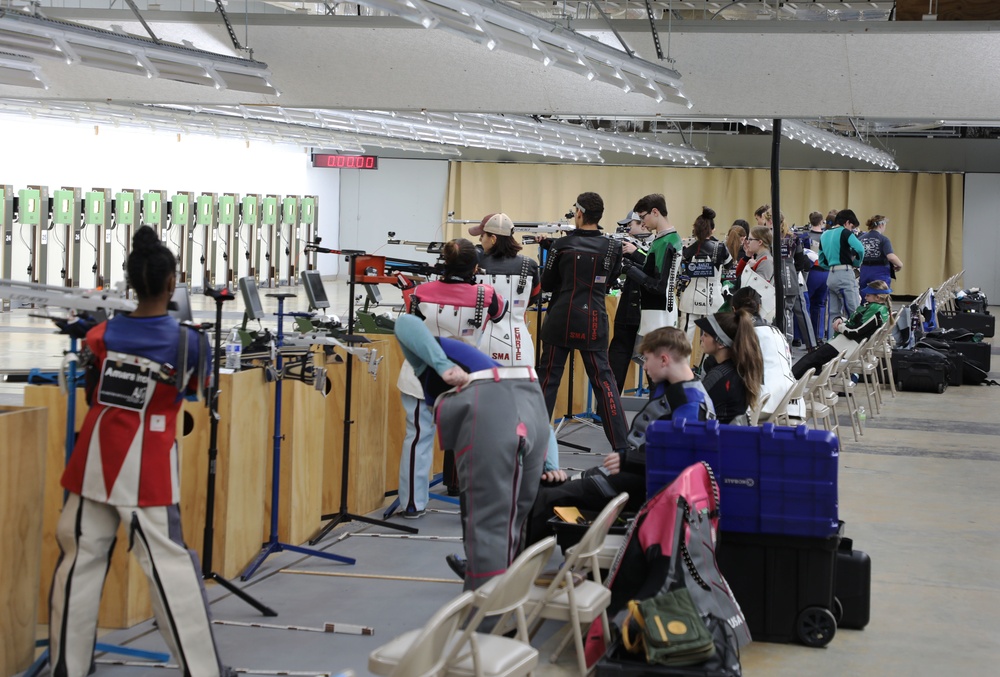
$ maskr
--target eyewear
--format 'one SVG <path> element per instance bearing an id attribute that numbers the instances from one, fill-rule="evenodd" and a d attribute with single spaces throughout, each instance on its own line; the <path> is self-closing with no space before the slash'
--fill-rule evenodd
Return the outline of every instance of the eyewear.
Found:
<path id="1" fill-rule="evenodd" d="M 582 206 L 577 203 L 574 203 L 572 207 L 573 210 L 578 210 L 583 213 L 586 213 L 586 209 Z"/>
<path id="2" fill-rule="evenodd" d="M 646 212 L 644 213 L 640 213 L 638 214 L 640 221 L 644 221 L 647 216 L 649 216 L 650 212 Z"/>
<path id="3" fill-rule="evenodd" d="M 750 242 L 760 242 L 761 240 L 757 238 L 747 237 L 746 236 L 745 241 Z"/>

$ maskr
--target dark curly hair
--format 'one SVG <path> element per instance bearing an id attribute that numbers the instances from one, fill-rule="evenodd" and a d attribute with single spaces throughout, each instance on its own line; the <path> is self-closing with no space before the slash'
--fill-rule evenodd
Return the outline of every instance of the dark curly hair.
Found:
<path id="1" fill-rule="evenodd" d="M 154 229 L 149 226 L 142 226 L 133 234 L 132 249 L 127 261 L 127 280 L 139 299 L 152 298 L 158 296 L 168 289 L 168 283 L 170 276 L 176 273 L 177 259 L 173 252 L 162 244 Z"/>
<path id="2" fill-rule="evenodd" d="M 445 274 L 452 277 L 457 277 L 470 280 L 474 278 L 479 255 L 477 250 L 471 241 L 463 238 L 458 238 L 450 241 L 445 244 L 442 255 L 444 260 Z"/>

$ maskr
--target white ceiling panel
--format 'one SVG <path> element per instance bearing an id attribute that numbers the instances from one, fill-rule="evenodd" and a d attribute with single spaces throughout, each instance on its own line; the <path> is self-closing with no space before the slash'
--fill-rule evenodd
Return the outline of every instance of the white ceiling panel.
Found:
<path id="1" fill-rule="evenodd" d="M 441 31 L 427 30 L 392 19 L 308 17 L 274 18 L 270 24 L 250 23 L 248 36 L 256 59 L 269 64 L 280 98 L 232 92 L 45 62 L 48 91 L 31 90 L 31 98 L 194 103 L 276 103 L 288 107 L 572 114 L 615 116 L 785 117 L 850 116 L 877 118 L 996 120 L 1000 115 L 1000 33 L 995 25 L 974 23 L 961 27 L 872 23 L 814 25 L 810 22 L 769 22 L 765 28 L 751 22 L 676 23 L 668 45 L 692 108 L 656 101 L 516 55 L 492 52 L 475 43 Z M 176 42 L 189 38 L 198 48 L 214 48 L 228 40 L 222 25 L 149 21 L 159 37 Z M 646 60 L 657 60 L 647 22 L 615 22 L 626 42 Z M 120 23 L 128 32 L 143 33 L 137 22 L 120 19 L 91 23 L 105 27 Z M 26 89 L 0 85 L 0 97 L 25 97 Z M 666 50 L 668 37 L 663 25 L 660 36 Z M 589 30 L 600 25 L 587 21 Z"/>

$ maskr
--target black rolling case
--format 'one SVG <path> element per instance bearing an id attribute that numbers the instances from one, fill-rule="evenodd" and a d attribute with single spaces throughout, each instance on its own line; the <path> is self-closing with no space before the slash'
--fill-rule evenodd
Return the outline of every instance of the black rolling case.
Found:
<path id="1" fill-rule="evenodd" d="M 896 382 L 897 391 L 917 391 L 943 393 L 949 385 L 949 373 L 951 369 L 951 362 L 949 358 L 937 351 L 924 348 L 913 349 L 893 349 L 891 359 L 893 372 Z"/>
<path id="2" fill-rule="evenodd" d="M 976 385 L 984 382 L 990 369 L 991 361 L 991 344 L 969 340 L 957 340 L 963 337 L 962 332 L 932 332 L 920 341 L 920 345 L 938 350 L 950 350 L 959 352 L 963 358 L 963 382 L 967 384 Z M 971 338 L 972 334 L 965 332 L 964 337 Z"/>
<path id="3" fill-rule="evenodd" d="M 870 617 L 871 583 L 871 559 L 866 553 L 854 549 L 851 538 L 842 538 L 838 550 L 835 590 L 834 613 L 837 618 L 838 628 L 862 629 L 869 623 Z"/>
<path id="4" fill-rule="evenodd" d="M 723 532 L 719 537 L 717 555 L 719 566 L 742 610 L 754 641 L 779 642 L 798 641 L 812 647 L 823 647 L 833 639 L 837 624 L 834 598 L 837 552 L 841 536 L 818 538 Z"/>
<path id="5" fill-rule="evenodd" d="M 981 334 L 985 337 L 995 337 L 995 317 L 985 312 L 950 312 L 942 311 L 937 314 L 938 325 L 943 329 L 962 329 Z"/>

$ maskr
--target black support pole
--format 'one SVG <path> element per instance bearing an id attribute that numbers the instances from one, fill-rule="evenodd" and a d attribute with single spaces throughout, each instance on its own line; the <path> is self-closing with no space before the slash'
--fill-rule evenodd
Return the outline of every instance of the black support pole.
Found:
<path id="1" fill-rule="evenodd" d="M 774 119 L 772 129 L 771 178 L 771 196 L 772 232 L 773 245 L 771 254 L 774 262 L 775 315 L 772 324 L 785 333 L 784 302 L 784 294 L 785 280 L 783 280 L 783 266 L 781 258 L 780 164 L 780 150 L 782 119 Z"/>

